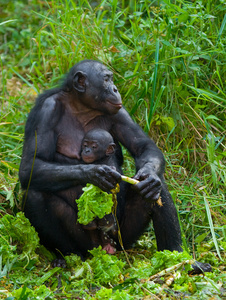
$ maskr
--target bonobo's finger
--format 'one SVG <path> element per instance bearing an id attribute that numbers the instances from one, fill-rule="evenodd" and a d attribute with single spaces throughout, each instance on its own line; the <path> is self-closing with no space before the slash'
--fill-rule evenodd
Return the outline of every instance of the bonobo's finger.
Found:
<path id="1" fill-rule="evenodd" d="M 97 186 L 102 190 L 107 192 L 110 191 L 111 187 L 112 189 L 113 184 L 111 183 L 107 180 L 106 180 L 104 176 L 96 176 L 98 177 L 94 179 L 92 183 L 96 186 Z"/>
<path id="2" fill-rule="evenodd" d="M 100 170 L 99 168 L 101 174 L 105 176 L 108 180 L 112 181 L 113 179 L 117 183 L 121 181 L 121 174 L 114 169 L 113 169 L 110 167 L 106 165 L 104 165 L 100 166 Z"/>
<path id="3" fill-rule="evenodd" d="M 104 191 L 109 191 L 114 188 L 115 188 L 116 184 L 121 181 L 121 174 L 107 166 L 101 166 L 98 171 L 97 180 L 97 185 Z"/>
<path id="4" fill-rule="evenodd" d="M 98 182 L 97 186 L 102 190 L 106 192 L 108 192 L 116 187 L 114 186 L 116 185 L 114 185 L 106 180 L 107 179 L 102 179 L 102 181 L 100 182 Z"/>
<path id="5" fill-rule="evenodd" d="M 159 189 L 161 188 L 161 182 L 159 178 L 158 177 L 154 178 L 153 177 L 149 177 L 144 180 L 139 182 L 139 183 L 135 185 L 135 188 L 141 192 L 142 190 L 148 192 L 148 190 Z"/>
<path id="6" fill-rule="evenodd" d="M 160 189 L 158 188 L 156 189 L 150 189 L 152 190 L 146 189 L 141 191 L 140 194 L 145 198 L 143 199 L 154 201 L 154 202 L 158 200 L 160 196 Z"/>
<path id="7" fill-rule="evenodd" d="M 148 199 L 153 201 L 157 201 L 159 197 L 161 189 L 161 183 L 160 179 L 156 176 L 155 178 L 151 177 L 149 177 L 135 185 L 134 188 L 146 199 Z"/>
<path id="8" fill-rule="evenodd" d="M 152 187 L 152 184 L 148 178 L 146 179 L 144 179 L 138 183 L 134 185 L 134 187 L 139 193 L 143 193 L 141 192 L 143 191 L 147 188 Z"/>
<path id="9" fill-rule="evenodd" d="M 90 167 L 90 172 L 88 173 L 88 177 L 87 182 L 89 182 L 97 186 L 104 191 L 108 191 L 107 192 L 114 188 L 115 188 L 116 184 L 121 181 L 121 174 L 115 170 L 111 169 L 112 168 L 106 165 L 93 165 L 91 166 Z"/>
<path id="10" fill-rule="evenodd" d="M 139 170 L 135 176 L 134 175 L 134 179 L 135 179 L 140 181 L 146 179 L 148 176 L 148 174 L 143 172 L 142 170 Z"/>
<path id="11" fill-rule="evenodd" d="M 159 199 L 160 195 L 160 192 L 155 192 L 151 191 L 144 196 L 144 197 L 146 200 L 150 200 L 154 202 L 155 202 Z"/>
<path id="12" fill-rule="evenodd" d="M 105 174 L 106 180 L 107 180 L 113 184 L 114 185 L 115 185 L 121 181 L 121 176 L 116 170 L 116 173 L 112 172 L 107 173 Z"/>
<path id="13" fill-rule="evenodd" d="M 154 188 L 151 186 L 148 186 L 144 187 L 141 191 L 140 189 L 140 193 L 142 196 L 146 196 L 148 194 L 151 196 L 153 196 L 160 193 L 161 186 L 154 186 Z"/>
<path id="14" fill-rule="evenodd" d="M 117 171 L 111 168 L 109 169 L 111 169 L 110 173 L 113 178 L 114 178 L 116 183 L 117 183 L 121 182 L 122 178 L 121 180 L 121 174 Z"/>

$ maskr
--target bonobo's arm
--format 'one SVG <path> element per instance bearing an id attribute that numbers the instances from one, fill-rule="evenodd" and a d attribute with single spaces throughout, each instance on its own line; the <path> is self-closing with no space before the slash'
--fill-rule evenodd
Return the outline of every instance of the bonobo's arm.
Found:
<path id="1" fill-rule="evenodd" d="M 63 190 L 74 186 L 88 183 L 92 183 L 98 186 L 103 190 L 109 191 L 111 189 L 120 181 L 120 174 L 107 166 L 85 165 L 64 165 L 54 162 L 54 156 L 56 151 L 57 137 L 55 129 L 63 113 L 63 108 L 61 103 L 56 100 L 56 96 L 51 96 L 44 101 L 43 104 L 37 102 L 36 106 L 32 110 L 28 118 L 25 130 L 25 139 L 22 158 L 20 167 L 19 176 L 23 190 L 28 188 L 30 176 L 31 177 L 30 188 L 43 191 L 52 191 Z M 33 161 L 34 161 L 33 171 L 32 169 Z"/>
<path id="2" fill-rule="evenodd" d="M 153 200 L 154 201 L 158 200 L 160 194 L 161 188 L 161 180 L 163 177 L 165 166 L 165 162 L 163 154 L 160 150 L 155 144 L 131 118 L 123 107 L 118 113 L 118 114 L 112 117 L 114 125 L 113 128 L 113 135 L 118 139 L 120 143 L 127 148 L 133 157 L 134 157 L 137 171 L 135 178 L 141 181 L 140 183 L 136 185 L 137 189 L 144 198 Z"/>

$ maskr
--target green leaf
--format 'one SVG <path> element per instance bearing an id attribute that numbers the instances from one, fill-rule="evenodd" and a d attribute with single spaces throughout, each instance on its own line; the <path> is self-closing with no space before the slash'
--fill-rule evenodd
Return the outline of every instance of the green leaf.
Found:
<path id="1" fill-rule="evenodd" d="M 175 127 L 175 123 L 173 119 L 174 118 L 168 117 L 161 117 L 163 123 L 165 123 L 168 127 L 169 130 L 171 130 Z"/>
<path id="2" fill-rule="evenodd" d="M 87 186 L 83 188 L 84 192 L 80 198 L 76 200 L 78 208 L 78 222 L 82 224 L 86 225 L 92 221 L 95 217 L 103 218 L 105 215 L 110 213 L 113 205 L 112 196 L 112 195 L 107 193 L 103 191 L 99 188 L 91 184 L 87 184 Z"/>
<path id="3" fill-rule="evenodd" d="M 201 243 L 207 236 L 209 233 L 209 231 L 204 233 L 200 235 L 199 235 L 195 238 L 195 242 L 197 243 Z"/>
<path id="4" fill-rule="evenodd" d="M 41 285 L 51 277 L 62 268 L 58 267 L 54 267 L 56 268 L 52 269 L 46 273 L 40 278 L 39 278 L 37 282 L 37 286 L 40 286 Z"/>
<path id="5" fill-rule="evenodd" d="M 103 251 L 100 245 L 99 247 L 89 251 L 94 257 L 92 258 L 90 262 L 90 266 L 92 267 L 94 274 L 94 279 L 95 281 L 100 283 L 101 284 L 106 284 L 110 281 L 112 285 L 119 282 L 119 275 L 121 274 L 126 263 L 120 260 L 115 256 L 107 254 L 106 255 L 106 251 Z"/>

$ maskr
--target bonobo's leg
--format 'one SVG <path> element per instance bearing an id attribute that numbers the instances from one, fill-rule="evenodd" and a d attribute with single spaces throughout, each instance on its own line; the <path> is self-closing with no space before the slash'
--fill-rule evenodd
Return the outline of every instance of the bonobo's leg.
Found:
<path id="1" fill-rule="evenodd" d="M 179 222 L 176 209 L 171 196 L 164 181 L 162 181 L 162 186 L 161 197 L 163 206 L 159 206 L 157 203 L 153 206 L 152 213 L 153 224 L 157 242 L 157 247 L 159 251 L 165 250 L 166 249 L 171 251 L 176 250 L 180 252 L 183 251 L 181 247 L 182 243 L 181 238 L 181 234 Z"/>
<path id="2" fill-rule="evenodd" d="M 172 251 L 175 250 L 182 252 L 183 250 L 181 247 L 182 242 L 181 241 L 181 235 L 179 223 L 176 210 L 171 196 L 169 192 L 165 183 L 163 181 L 161 196 L 163 205 L 161 208 L 157 205 L 154 206 L 152 216 L 153 222 L 157 243 L 158 250 L 161 251 L 165 249 Z M 206 272 L 212 272 L 212 268 L 210 264 L 206 263 L 198 262 L 196 261 L 192 266 L 193 270 L 188 273 L 193 274 L 198 274 Z"/>
<path id="3" fill-rule="evenodd" d="M 132 186 L 127 186 L 122 189 L 122 194 L 119 194 L 118 199 L 117 217 L 119 221 L 122 240 L 124 248 L 129 248 L 139 237 L 144 231 L 152 218 L 157 242 L 158 251 L 167 250 L 171 251 L 176 250 L 182 253 L 181 243 L 181 235 L 178 217 L 172 198 L 163 179 L 161 197 L 163 206 L 159 206 L 157 203 L 153 203 L 150 201 L 145 200 L 130 187 Z M 207 263 L 196 262 L 192 265 L 193 269 L 189 274 L 198 274 L 204 272 L 211 272 L 212 270 L 211 265 Z M 120 249 L 119 244 L 117 249 Z"/>
<path id="4" fill-rule="evenodd" d="M 123 244 L 125 248 L 130 247 L 139 237 L 142 234 L 149 224 L 152 218 L 157 242 L 158 250 L 163 250 L 165 249 L 182 251 L 181 244 L 181 236 L 179 223 L 175 206 L 165 184 L 163 184 L 161 195 L 163 206 L 161 207 L 156 203 L 144 199 L 130 186 L 126 186 L 126 193 L 125 202 L 123 202 L 123 197 L 118 199 L 119 204 L 118 215 Z"/>
<path id="5" fill-rule="evenodd" d="M 118 196 L 117 214 L 117 218 L 119 223 L 122 240 L 124 248 L 127 249 L 132 246 L 133 243 L 137 240 L 147 227 L 150 222 L 151 217 L 151 213 L 152 203 L 143 199 L 132 187 L 131 185 L 124 182 L 120 184 L 120 192 Z M 120 249 L 120 245 L 118 245 L 118 249 Z"/>
<path id="6" fill-rule="evenodd" d="M 30 221 L 38 233 L 40 238 L 40 242 L 48 248 L 57 253 L 59 252 L 64 255 L 72 253 L 75 253 L 83 257 L 86 254 L 87 250 L 93 248 L 92 240 L 89 231 L 83 229 L 81 225 L 77 221 L 77 217 L 76 206 L 65 202 L 61 197 L 51 194 L 43 193 L 31 190 L 28 194 L 24 207 L 25 215 Z"/>

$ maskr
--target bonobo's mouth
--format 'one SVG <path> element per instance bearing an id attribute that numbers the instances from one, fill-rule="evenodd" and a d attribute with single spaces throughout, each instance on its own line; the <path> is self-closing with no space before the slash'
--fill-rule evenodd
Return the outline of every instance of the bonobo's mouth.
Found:
<path id="1" fill-rule="evenodd" d="M 95 160 L 86 158 L 82 160 L 84 161 L 84 162 L 88 164 L 94 163 L 92 162 Z"/>
<path id="2" fill-rule="evenodd" d="M 110 102 L 112 101 L 107 100 L 106 102 L 107 102 L 111 105 L 119 109 L 122 107 L 122 103 L 117 103 L 117 104 Z"/>
<path id="3" fill-rule="evenodd" d="M 89 157 L 84 155 L 82 155 L 82 158 L 84 162 L 89 164 L 93 162 L 94 160 L 94 158 L 93 157 Z"/>

